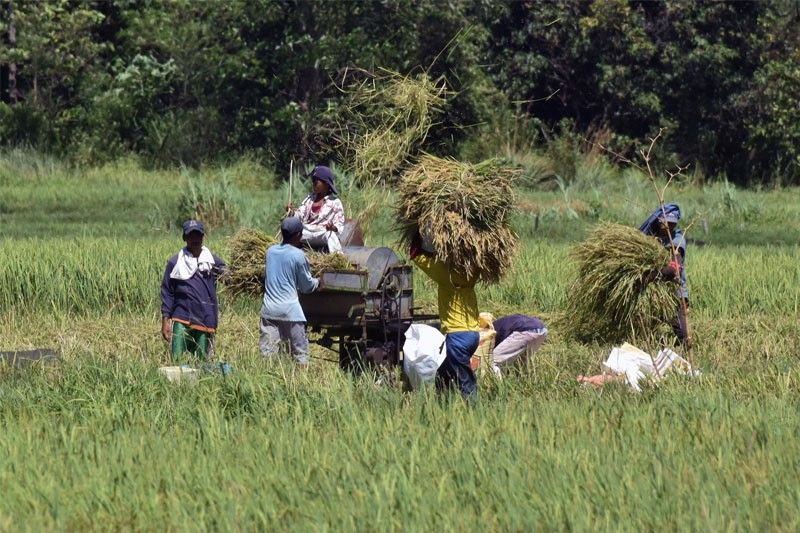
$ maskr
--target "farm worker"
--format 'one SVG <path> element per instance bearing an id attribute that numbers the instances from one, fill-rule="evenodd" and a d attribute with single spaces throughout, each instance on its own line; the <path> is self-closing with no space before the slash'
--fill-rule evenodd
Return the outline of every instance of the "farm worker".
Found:
<path id="1" fill-rule="evenodd" d="M 203 243 L 205 234 L 203 222 L 196 220 L 187 220 L 182 226 L 183 236 L 186 246 L 168 260 L 161 285 L 162 321 L 161 333 L 164 340 L 171 344 L 171 354 L 174 362 L 180 363 L 186 351 L 202 359 L 206 358 L 213 343 L 213 336 L 216 332 L 218 321 L 218 306 L 216 286 L 217 279 L 226 265 L 223 260 L 211 253 Z"/>
<path id="2" fill-rule="evenodd" d="M 603 364 L 603 373 L 589 376 L 579 374 L 576 379 L 579 383 L 592 385 L 599 387 L 610 382 L 623 382 L 636 392 L 641 392 L 640 381 L 645 378 L 652 382 L 657 382 L 666 377 L 671 370 L 693 377 L 701 375 L 700 369 L 693 369 L 688 361 L 673 351 L 667 348 L 661 349 L 655 357 L 625 342 L 622 346 L 613 348 L 607 359 Z"/>
<path id="3" fill-rule="evenodd" d="M 512 314 L 493 321 L 492 325 L 496 333 L 495 338 L 495 346 L 492 352 L 492 370 L 497 376 L 501 375 L 500 367 L 509 365 L 515 361 L 525 358 L 537 350 L 547 338 L 548 330 L 545 325 L 539 318 L 522 314 Z"/>
<path id="4" fill-rule="evenodd" d="M 319 280 L 311 276 L 308 260 L 300 248 L 304 225 L 298 217 L 288 217 L 281 222 L 282 243 L 273 245 L 267 250 L 265 258 L 265 290 L 260 316 L 260 351 L 266 358 L 278 355 L 280 344 L 288 344 L 289 351 L 299 366 L 304 367 L 308 365 L 308 339 L 306 329 L 306 319 L 299 302 L 298 293 L 311 293 L 319 287 Z"/>
<path id="5" fill-rule="evenodd" d="M 327 247 L 327 251 L 331 253 L 342 251 L 339 235 L 343 230 L 345 221 L 343 203 L 337 198 L 338 194 L 334 182 L 334 174 L 328 166 L 315 166 L 310 175 L 312 179 L 312 191 L 295 211 L 290 201 L 287 210 L 295 216 L 299 218 L 303 224 L 302 241 L 313 248 Z"/>
<path id="6" fill-rule="evenodd" d="M 468 399 L 474 397 L 477 391 L 477 382 L 475 374 L 470 364 L 470 359 L 478 347 L 480 337 L 478 331 L 479 327 L 478 318 L 479 313 L 476 293 L 474 289 L 475 281 L 450 269 L 447 264 L 435 258 L 433 254 L 422 248 L 422 239 L 418 234 L 410 246 L 410 257 L 422 271 L 438 285 L 438 308 L 442 331 L 445 335 L 446 357 L 437 371 L 436 380 L 437 389 L 442 390 L 449 389 L 457 385 L 462 395 Z"/>
<path id="7" fill-rule="evenodd" d="M 683 233 L 677 226 L 682 215 L 679 206 L 674 203 L 668 203 L 657 208 L 639 228 L 641 232 L 647 235 L 656 237 L 663 246 L 671 251 L 671 262 L 659 271 L 653 272 L 648 276 L 647 281 L 675 281 L 679 282 L 678 293 L 679 301 L 676 318 L 672 324 L 673 331 L 680 342 L 687 348 L 691 347 L 691 342 L 689 338 L 686 315 L 689 302 L 688 298 L 689 294 L 686 279 L 685 267 L 686 243 Z"/>

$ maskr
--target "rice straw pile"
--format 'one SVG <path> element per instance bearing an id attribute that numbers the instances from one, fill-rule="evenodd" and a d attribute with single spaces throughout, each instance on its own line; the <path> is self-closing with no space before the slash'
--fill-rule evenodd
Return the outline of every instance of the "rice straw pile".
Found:
<path id="1" fill-rule="evenodd" d="M 669 253 L 655 238 L 644 235 L 634 228 L 612 223 L 601 223 L 593 229 L 586 240 L 574 248 L 571 256 L 578 261 L 578 276 L 570 290 L 564 327 L 577 338 L 609 342 L 647 340 L 655 338 L 660 328 L 674 319 L 678 303 L 677 286 L 673 283 L 656 282 L 645 283 L 644 278 L 650 272 L 659 270 L 668 264 L 670 258 Z"/>
<path id="2" fill-rule="evenodd" d="M 489 283 L 497 282 L 509 269 L 518 244 L 518 237 L 510 227 L 509 218 L 513 208 L 513 181 L 519 171 L 501 166 L 497 160 L 488 160 L 474 165 L 428 155 L 424 155 L 419 162 L 404 173 L 398 187 L 400 199 L 396 217 L 402 233 L 402 241 L 407 245 L 420 230 L 425 238 L 433 244 L 437 258 L 449 264 L 452 269 L 477 281 Z"/>
<path id="3" fill-rule="evenodd" d="M 349 259 L 343 254 L 339 252 L 333 253 L 327 253 L 312 251 L 304 251 L 309 263 L 310 269 L 312 276 L 319 277 L 323 272 L 337 270 L 355 270 Z"/>
<path id="4" fill-rule="evenodd" d="M 344 90 L 349 96 L 344 106 L 345 123 L 339 126 L 340 135 L 338 141 L 348 163 L 348 170 L 364 181 L 375 182 L 397 176 L 424 141 L 432 125 L 434 116 L 443 110 L 449 94 L 443 78 L 432 79 L 425 73 L 414 76 L 405 76 L 393 71 L 382 69 L 378 75 L 370 75 L 364 80 Z"/>
<path id="5" fill-rule="evenodd" d="M 258 296 L 262 295 L 264 291 L 265 259 L 267 248 L 277 242 L 273 237 L 262 231 L 253 229 L 242 229 L 230 238 L 227 243 L 230 258 L 227 269 L 219 280 L 233 296 L 247 295 Z M 353 270 L 352 266 L 348 259 L 341 253 L 328 254 L 317 252 L 306 252 L 312 275 L 318 277 L 323 271 L 334 270 Z"/>

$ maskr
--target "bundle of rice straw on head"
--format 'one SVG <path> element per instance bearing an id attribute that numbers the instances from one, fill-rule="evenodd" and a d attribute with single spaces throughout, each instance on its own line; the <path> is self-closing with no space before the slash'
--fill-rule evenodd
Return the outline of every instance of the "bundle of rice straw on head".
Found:
<path id="1" fill-rule="evenodd" d="M 397 212 L 397 218 L 402 234 L 401 240 L 407 245 L 419 231 L 435 248 L 437 258 L 449 264 L 452 269 L 476 280 L 489 283 L 498 281 L 510 267 L 519 239 L 508 224 L 514 201 L 512 183 L 518 171 L 500 166 L 497 160 L 488 160 L 474 165 L 428 155 L 424 155 L 419 162 L 404 173 L 399 184 L 400 201 Z"/>
<path id="2" fill-rule="evenodd" d="M 646 236 L 634 228 L 612 223 L 601 223 L 593 229 L 585 241 L 574 248 L 571 256 L 578 261 L 578 277 L 570 289 L 566 318 L 563 325 L 573 336 L 586 340 L 601 340 L 606 342 L 653 340 L 661 328 L 675 318 L 678 302 L 678 296 L 675 284 L 658 282 L 647 283 L 645 279 L 650 272 L 656 271 L 667 265 L 670 259 L 669 252 L 653 237 Z"/>
<path id="3" fill-rule="evenodd" d="M 269 235 L 262 231 L 254 229 L 241 229 L 229 239 L 227 245 L 229 253 L 228 267 L 220 281 L 232 295 L 236 297 L 243 295 L 260 296 L 264 291 L 265 261 L 267 248 L 277 242 Z M 341 253 L 330 254 L 315 252 L 306 252 L 312 275 L 318 277 L 323 271 L 334 270 L 352 270 L 353 268 L 349 260 Z"/>

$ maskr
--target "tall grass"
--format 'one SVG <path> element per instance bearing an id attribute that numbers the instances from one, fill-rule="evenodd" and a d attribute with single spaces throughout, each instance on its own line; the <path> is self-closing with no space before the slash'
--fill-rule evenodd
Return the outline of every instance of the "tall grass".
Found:
<path id="1" fill-rule="evenodd" d="M 734 529 L 797 528 L 800 498 L 795 490 L 798 446 L 793 436 L 799 431 L 796 369 L 760 397 L 739 401 L 724 384 L 712 381 L 691 387 L 679 381 L 635 399 L 617 387 L 600 396 L 574 385 L 549 386 L 526 392 L 507 387 L 485 397 L 470 409 L 459 401 L 441 402 L 429 395 L 406 396 L 333 374 L 323 381 L 318 374 L 293 375 L 288 368 L 243 362 L 229 380 L 205 376 L 195 388 L 168 385 L 149 365 L 128 361 L 110 365 L 90 358 L 69 363 L 57 370 L 7 375 L 0 393 L 0 414 L 4 428 L 4 452 L 0 458 L 0 482 L 5 489 L 0 504 L 0 522 L 7 527 L 23 524 L 34 529 L 200 528 L 227 529 L 472 529 L 478 526 L 494 529 Z"/>
<path id="2" fill-rule="evenodd" d="M 158 290 L 166 260 L 184 244 L 177 233 L 170 238 L 146 239 L 79 238 L 70 240 L 52 239 L 0 240 L 0 308 L 5 312 L 28 312 L 46 310 L 59 313 L 95 314 L 113 310 L 131 313 L 157 309 L 159 304 Z M 707 317 L 746 317 L 752 314 L 778 314 L 782 316 L 797 316 L 800 300 L 796 287 L 800 285 L 800 247 L 693 247 L 689 245 L 687 271 L 692 312 Z M 481 305 L 497 314 L 511 311 L 552 314 L 563 310 L 567 288 L 575 267 L 568 258 L 569 246 L 541 241 L 523 242 L 510 272 L 497 285 L 479 285 L 478 294 Z M 435 288 L 424 275 L 415 277 L 417 303 L 431 310 L 435 304 Z M 227 252 L 220 235 L 212 235 L 206 244 L 225 260 Z"/>
<path id="3" fill-rule="evenodd" d="M 3 258 L 0 268 L 0 307 L 6 312 L 29 312 L 35 310 L 48 310 L 54 313 L 73 313 L 82 314 L 112 311 L 123 312 L 141 312 L 159 307 L 159 285 L 168 258 L 182 247 L 183 243 L 177 235 L 173 240 L 120 240 L 105 238 L 84 238 L 65 241 L 53 239 L 0 240 L 0 254 Z"/>

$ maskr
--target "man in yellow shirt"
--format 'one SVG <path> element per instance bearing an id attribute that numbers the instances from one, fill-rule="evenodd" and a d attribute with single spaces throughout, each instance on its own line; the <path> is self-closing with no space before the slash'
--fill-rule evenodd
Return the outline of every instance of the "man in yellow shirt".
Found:
<path id="1" fill-rule="evenodd" d="M 411 243 L 410 257 L 420 269 L 438 285 L 438 308 L 442 331 L 445 335 L 446 357 L 437 372 L 436 381 L 437 388 L 441 390 L 452 388 L 456 383 L 465 399 L 474 396 L 477 391 L 477 382 L 475 374 L 470 365 L 470 359 L 478 347 L 479 341 L 478 307 L 477 298 L 474 288 L 476 282 L 451 270 L 448 265 L 421 249 L 421 239 L 417 238 Z"/>

